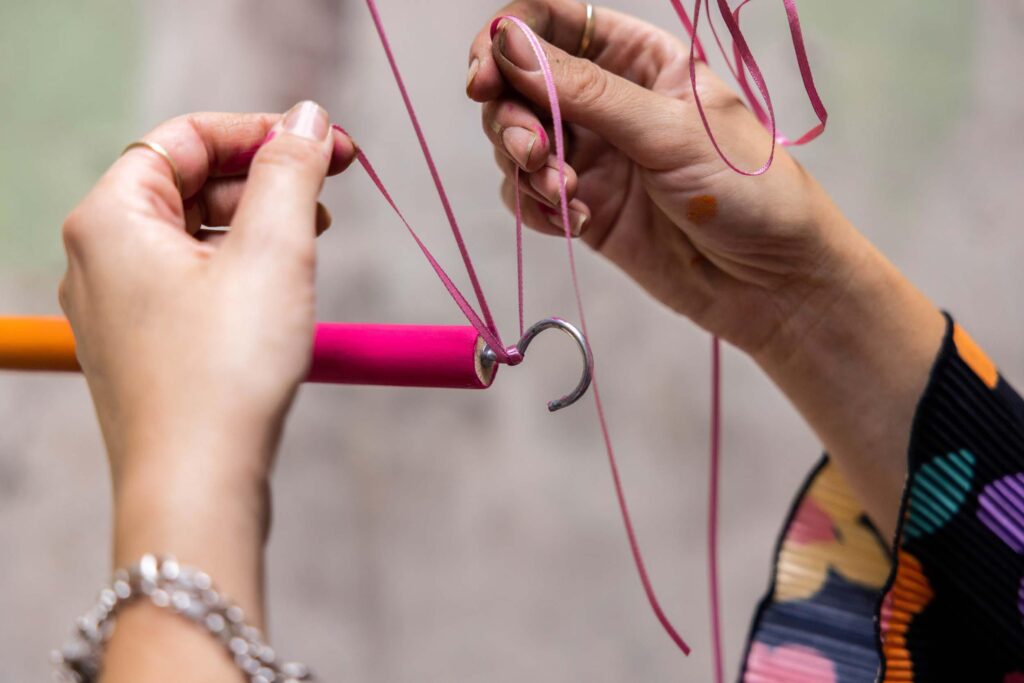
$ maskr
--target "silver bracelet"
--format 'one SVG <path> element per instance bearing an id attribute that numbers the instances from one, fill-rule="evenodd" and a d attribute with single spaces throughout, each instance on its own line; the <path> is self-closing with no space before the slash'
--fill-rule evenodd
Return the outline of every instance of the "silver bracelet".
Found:
<path id="1" fill-rule="evenodd" d="M 115 571 L 111 584 L 100 591 L 96 605 L 76 621 L 76 636 L 61 650 L 52 652 L 57 680 L 67 683 L 96 683 L 99 679 L 103 647 L 113 633 L 116 613 L 128 603 L 138 598 L 148 598 L 153 605 L 172 610 L 204 628 L 221 641 L 239 668 L 248 676 L 250 683 L 294 683 L 314 680 L 306 665 L 294 662 L 279 663 L 275 653 L 264 641 L 259 630 L 245 623 L 243 610 L 215 590 L 208 575 L 194 568 L 180 565 L 172 556 L 157 557 L 148 553 L 129 568 Z"/>

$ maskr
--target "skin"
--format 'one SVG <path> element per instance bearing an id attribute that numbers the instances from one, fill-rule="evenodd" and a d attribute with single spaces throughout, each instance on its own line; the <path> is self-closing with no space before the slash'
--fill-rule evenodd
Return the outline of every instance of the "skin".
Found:
<path id="1" fill-rule="evenodd" d="M 303 107 L 305 124 L 289 132 L 274 114 L 198 114 L 171 120 L 146 136 L 169 150 L 181 170 L 186 200 L 183 204 L 166 161 L 148 150 L 133 150 L 116 162 L 63 225 L 69 267 L 60 289 L 108 449 L 115 502 L 113 565 L 126 566 L 145 552 L 170 553 L 207 571 L 258 627 L 263 625 L 263 553 L 269 517 L 268 481 L 284 418 L 308 366 L 313 327 L 314 235 L 330 223 L 317 198 L 325 176 L 345 168 L 355 154 L 351 139 L 327 129 L 327 115 L 314 105 Z M 847 220 L 815 181 L 783 150 L 767 174 L 749 179 L 729 171 L 711 148 L 694 108 L 688 74 L 688 48 L 670 34 L 629 16 L 599 7 L 589 60 L 573 57 L 583 31 L 584 9 L 576 0 L 517 1 L 496 14 L 522 17 L 540 36 L 553 69 L 569 135 L 568 191 L 573 232 L 668 307 L 753 356 L 815 430 L 877 524 L 891 534 L 896 525 L 910 424 L 945 327 L 941 314 Z M 517 167 L 523 175 L 525 222 L 542 233 L 563 234 L 549 219 L 558 199 L 545 94 L 523 34 L 505 21 L 492 36 L 488 21 L 471 44 L 467 96 L 482 103 L 483 128 L 504 178 L 502 197 L 512 203 L 511 178 Z M 244 681 L 215 640 L 169 613 L 141 604 L 126 609 L 106 653 L 104 681 Z M 703 100 L 727 154 L 744 168 L 759 167 L 768 148 L 767 133 L 734 94 L 702 64 L 696 66 Z M 195 233 L 200 224 L 232 226 L 227 236 Z"/>
<path id="2" fill-rule="evenodd" d="M 185 196 L 200 198 L 186 211 L 167 162 L 149 150 L 132 150 L 118 160 L 66 220 L 63 230 L 69 267 L 60 287 L 60 301 L 74 328 L 79 359 L 87 378 L 109 454 L 114 500 L 114 566 L 128 566 L 146 552 L 169 553 L 210 573 L 221 589 L 244 609 L 251 624 L 263 626 L 263 553 L 269 517 L 268 480 L 283 421 L 298 385 L 307 372 L 314 325 L 315 233 L 327 225 L 317 199 L 326 174 L 344 169 L 355 153 L 351 140 L 327 127 L 327 114 L 309 102 L 284 116 L 264 114 L 196 114 L 168 121 L 144 137 L 165 147 L 180 168 Z M 104 681 L 243 681 L 242 676 L 215 640 L 181 619 L 140 603 L 125 610 L 106 653 Z M 199 223 L 231 226 L 229 235 L 198 241 L 187 229 Z M 235 160 L 266 138 L 271 129 L 276 133 L 242 169 Z"/>
<path id="3" fill-rule="evenodd" d="M 893 533 L 906 470 L 905 459 L 913 413 L 945 330 L 940 312 L 856 231 L 814 179 L 784 150 L 779 150 L 771 170 L 757 178 L 744 177 L 728 169 L 713 149 L 696 111 L 689 76 L 689 48 L 668 32 L 613 10 L 598 8 L 589 59 L 573 57 L 584 30 L 585 8 L 574 0 L 518 0 L 493 16 L 513 15 L 525 21 L 539 35 L 554 75 L 569 139 L 567 189 L 573 231 L 590 247 L 617 265 L 660 302 L 751 355 L 789 398 L 822 440 L 875 522 L 887 533 Z M 470 49 L 466 94 L 482 104 L 483 128 L 504 178 L 501 195 L 509 207 L 513 202 L 512 181 L 517 168 L 524 179 L 523 207 L 526 224 L 544 233 L 562 235 L 562 224 L 553 225 L 550 214 L 558 199 L 552 136 L 535 133 L 550 125 L 547 97 L 539 67 L 522 31 L 511 22 L 491 20 L 480 30 Z M 757 169 L 769 152 L 770 136 L 738 97 L 701 62 L 695 66 L 702 100 L 726 154 L 742 168 Z"/>

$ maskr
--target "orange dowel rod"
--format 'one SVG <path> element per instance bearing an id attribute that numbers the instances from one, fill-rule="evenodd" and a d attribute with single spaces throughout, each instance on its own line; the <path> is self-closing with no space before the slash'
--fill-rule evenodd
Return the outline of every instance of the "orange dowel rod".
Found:
<path id="1" fill-rule="evenodd" d="M 66 319 L 55 317 L 0 317 L 0 368 L 6 369 L 25 370 L 62 371 L 72 372 L 80 370 L 75 351 L 75 341 L 70 325 Z"/>

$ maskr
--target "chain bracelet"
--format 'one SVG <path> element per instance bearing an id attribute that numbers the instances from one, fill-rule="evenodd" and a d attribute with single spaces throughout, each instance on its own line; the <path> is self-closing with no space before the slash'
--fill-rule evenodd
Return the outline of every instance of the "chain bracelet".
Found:
<path id="1" fill-rule="evenodd" d="M 205 629 L 220 641 L 251 683 L 295 683 L 314 680 L 306 665 L 294 662 L 280 663 L 273 649 L 267 645 L 258 629 L 246 624 L 242 609 L 229 601 L 215 589 L 209 576 L 195 568 L 180 565 L 174 557 L 147 554 L 129 568 L 115 571 L 111 584 L 100 591 L 97 602 L 86 614 L 75 621 L 75 637 L 61 649 L 52 653 L 57 679 L 63 683 L 98 683 L 103 649 L 113 632 L 117 611 L 135 599 L 147 598 L 155 606 L 173 611 Z"/>

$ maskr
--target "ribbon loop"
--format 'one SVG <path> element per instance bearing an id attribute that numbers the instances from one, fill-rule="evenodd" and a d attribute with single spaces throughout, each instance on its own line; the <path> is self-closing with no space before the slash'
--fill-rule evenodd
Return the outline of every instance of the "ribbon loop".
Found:
<path id="1" fill-rule="evenodd" d="M 505 348 L 505 358 L 503 362 L 509 366 L 513 367 L 522 363 L 524 359 L 524 354 L 514 345 Z"/>
<path id="2" fill-rule="evenodd" d="M 769 169 L 774 159 L 777 145 L 802 145 L 823 133 L 827 119 L 827 112 L 815 87 L 794 0 L 783 0 L 804 88 L 820 123 L 793 142 L 778 133 L 776 118 L 770 95 L 761 71 L 740 28 L 740 10 L 751 0 L 743 0 L 734 11 L 730 9 L 727 0 L 716 0 L 722 19 L 732 38 L 735 66 L 731 63 L 711 20 L 711 0 L 695 0 L 693 22 L 679 0 L 670 0 L 691 40 L 689 73 L 697 110 L 710 141 L 725 164 L 737 173 L 748 176 L 761 175 Z M 747 98 L 754 113 L 771 134 L 771 150 L 765 163 L 755 171 L 746 171 L 734 165 L 719 146 L 701 101 L 696 84 L 695 61 L 707 59 L 698 35 L 702 3 L 727 65 Z M 403 216 L 362 152 L 357 157 L 378 188 L 398 215 L 463 313 L 487 343 L 496 361 L 512 366 L 522 362 L 524 345 L 506 347 L 502 344 L 446 193 L 397 65 L 374 0 L 366 1 L 463 260 L 482 313 L 482 319 L 451 280 Z M 588 334 L 576 267 L 566 191 L 566 164 L 562 121 L 554 78 L 544 50 L 530 27 L 517 17 L 507 16 L 497 19 L 508 19 L 524 32 L 537 59 L 544 77 L 552 118 L 559 178 L 560 212 L 566 240 L 568 263 L 584 340 Z M 719 617 L 717 575 L 717 501 L 720 423 L 719 340 L 713 340 L 712 374 L 712 410 L 710 508 L 708 533 L 712 630 L 715 664 L 715 681 L 723 678 Z M 642 556 L 625 497 L 595 374 L 592 378 L 594 400 L 622 518 L 638 574 L 652 609 L 667 634 L 686 655 L 690 649 L 665 614 L 656 596 Z M 518 170 L 515 177 L 515 204 L 520 331 L 523 335 L 522 221 Z M 758 101 L 748 81 L 748 73 L 765 105 Z M 593 371 L 587 347 L 588 370 Z"/>

